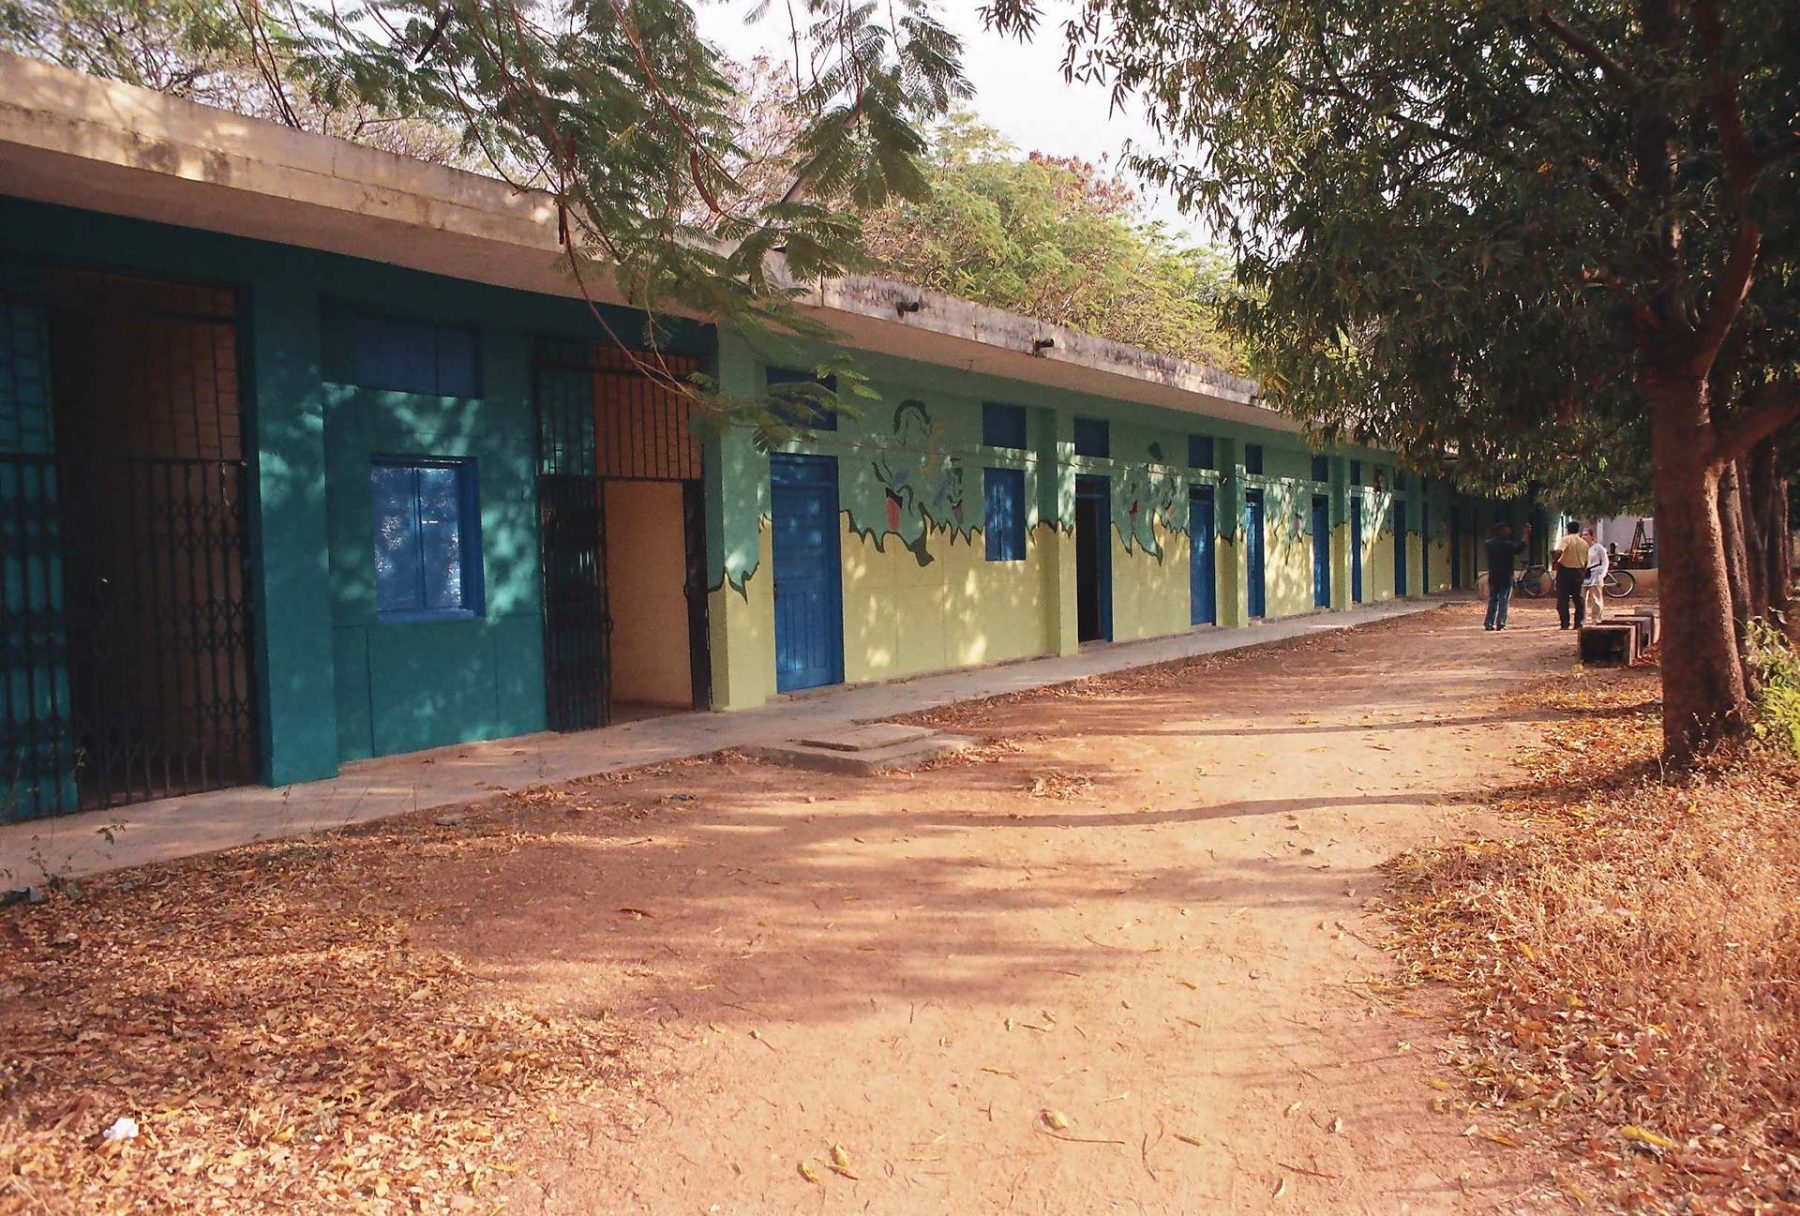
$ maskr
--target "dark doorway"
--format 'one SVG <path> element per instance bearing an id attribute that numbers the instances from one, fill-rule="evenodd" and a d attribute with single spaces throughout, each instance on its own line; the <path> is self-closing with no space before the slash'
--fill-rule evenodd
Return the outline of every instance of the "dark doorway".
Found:
<path id="1" fill-rule="evenodd" d="M 14 804 L 0 819 L 115 806 L 252 782 L 258 778 L 260 746 L 253 662 L 247 480 L 240 398 L 237 298 L 235 289 L 81 270 L 51 269 L 42 276 L 42 297 L 24 305 L 48 329 L 49 410 L 36 441 L 5 444 L 0 530 L 9 551 L 0 629 L 7 647 L 4 757 Z"/>
<path id="2" fill-rule="evenodd" d="M 1329 498 L 1324 495 L 1314 495 L 1312 501 L 1312 515 L 1311 519 L 1313 558 L 1314 603 L 1316 608 L 1329 608 L 1331 604 L 1330 521 Z"/>
<path id="3" fill-rule="evenodd" d="M 1407 529 L 1406 507 L 1403 500 L 1396 499 L 1391 509 L 1394 540 L 1394 594 L 1396 598 L 1403 598 L 1408 594 Z"/>
<path id="4" fill-rule="evenodd" d="M 1359 491 L 1349 501 L 1349 533 L 1351 588 L 1351 602 L 1359 605 L 1364 599 L 1363 574 L 1363 502 Z"/>
<path id="5" fill-rule="evenodd" d="M 693 406 L 678 384 L 700 366 L 694 359 L 575 341 L 541 340 L 534 360 L 547 721 L 552 730 L 592 729 L 610 723 L 619 704 L 633 704 L 632 717 L 710 705 L 710 689 L 701 444 L 691 428 Z M 609 524 L 618 532 L 609 545 Z"/>
<path id="6" fill-rule="evenodd" d="M 1112 640 L 1111 550 L 1111 501 L 1110 482 L 1107 477 L 1085 475 L 1076 477 L 1075 500 L 1076 587 L 1078 641 Z"/>
<path id="7" fill-rule="evenodd" d="M 1450 576 L 1452 589 L 1461 589 L 1463 585 L 1463 538 L 1461 522 L 1461 508 L 1452 505 L 1449 518 Z"/>
<path id="8" fill-rule="evenodd" d="M 1259 489 L 1245 491 L 1244 522 L 1246 550 L 1247 613 L 1250 618 L 1263 618 L 1266 614 L 1266 528 L 1264 492 Z"/>

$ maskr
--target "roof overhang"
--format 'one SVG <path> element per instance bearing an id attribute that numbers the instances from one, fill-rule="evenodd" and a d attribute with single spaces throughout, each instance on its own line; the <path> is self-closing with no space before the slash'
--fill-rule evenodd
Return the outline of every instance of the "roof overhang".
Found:
<path id="1" fill-rule="evenodd" d="M 557 239 L 558 217 L 552 198 L 490 178 L 243 116 L 0 52 L 0 194 L 330 252 L 498 286 L 571 298 L 584 294 Z M 850 347 L 1050 387 L 1081 391 L 1285 430 L 1298 430 L 1296 422 L 1255 402 L 1255 383 L 1206 367 L 887 280 L 852 277 L 804 285 L 803 303 Z M 623 303 L 612 282 L 587 282 L 590 298 Z"/>

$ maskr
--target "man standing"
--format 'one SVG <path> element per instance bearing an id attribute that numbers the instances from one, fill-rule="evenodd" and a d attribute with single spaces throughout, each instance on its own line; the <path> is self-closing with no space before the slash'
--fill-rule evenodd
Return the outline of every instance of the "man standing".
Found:
<path id="1" fill-rule="evenodd" d="M 1610 566 L 1610 556 L 1606 546 L 1596 543 L 1592 528 L 1583 530 L 1581 537 L 1588 545 L 1586 575 L 1583 587 L 1583 599 L 1587 619 L 1596 624 L 1602 623 L 1604 615 L 1604 585 Z"/>
<path id="2" fill-rule="evenodd" d="M 1530 535 L 1530 524 L 1524 525 L 1522 539 L 1513 540 L 1511 525 L 1502 522 L 1495 524 L 1485 544 L 1489 584 L 1487 613 L 1484 628 L 1491 631 L 1504 630 L 1507 626 L 1508 610 L 1513 589 L 1515 557 L 1526 548 Z"/>
<path id="3" fill-rule="evenodd" d="M 1573 627 L 1579 629 L 1584 624 L 1585 610 L 1582 595 L 1587 572 L 1588 546 L 1580 534 L 1580 525 L 1572 520 L 1567 526 L 1566 533 L 1558 545 L 1553 559 L 1559 619 L 1563 630 L 1571 629 L 1571 606 L 1573 606 Z"/>

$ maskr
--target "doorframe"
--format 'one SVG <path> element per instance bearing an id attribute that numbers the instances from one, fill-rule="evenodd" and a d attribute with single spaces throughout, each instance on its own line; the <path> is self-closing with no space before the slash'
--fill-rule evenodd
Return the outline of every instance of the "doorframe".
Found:
<path id="1" fill-rule="evenodd" d="M 1244 490 L 1245 572 L 1245 611 L 1248 619 L 1267 619 L 1267 555 L 1266 551 L 1267 511 L 1265 490 L 1259 487 Z M 1253 513 L 1256 523 L 1254 529 L 1250 526 Z"/>
<path id="2" fill-rule="evenodd" d="M 1314 609 L 1329 608 L 1332 600 L 1330 525 L 1330 499 L 1328 495 L 1314 494 L 1311 499 L 1311 521 L 1313 532 Z"/>
<path id="3" fill-rule="evenodd" d="M 1218 624 L 1217 525 L 1217 494 L 1211 485 L 1190 484 L 1189 490 L 1190 584 L 1190 627 Z M 1201 503 L 1206 504 L 1211 522 L 1205 545 L 1206 584 L 1208 595 L 1208 619 L 1197 620 L 1193 593 L 1198 564 L 1195 560 L 1199 551 L 1194 541 L 1194 508 Z"/>

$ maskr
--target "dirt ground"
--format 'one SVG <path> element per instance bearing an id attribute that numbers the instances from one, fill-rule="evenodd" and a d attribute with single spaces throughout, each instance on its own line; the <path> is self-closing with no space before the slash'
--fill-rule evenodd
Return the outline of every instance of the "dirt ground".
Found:
<path id="1" fill-rule="evenodd" d="M 1429 995 L 1392 986 L 1377 866 L 1408 846 L 1496 830 L 1472 800 L 1515 774 L 1508 760 L 1549 715 L 1500 707 L 1503 694 L 1574 659 L 1547 603 L 1519 602 L 1506 637 L 1483 632 L 1473 604 L 1266 648 L 1192 660 L 927 715 L 985 741 L 972 755 L 908 777 L 838 778 L 726 756 L 680 764 L 95 880 L 82 899 L 0 917 L 0 1074 L 0 1108 L 15 1107 L 14 1211 L 56 1211 L 58 1193 L 112 1210 L 589 1213 L 1511 1212 L 1554 1206 L 1547 1163 L 1471 1114 L 1445 1058 L 1447 1026 Z M 95 1156 L 100 1130 L 121 1109 L 142 1114 L 144 1143 L 121 1155 Z"/>
<path id="2" fill-rule="evenodd" d="M 681 764 L 615 788 L 628 809 L 603 811 L 552 844 L 525 848 L 464 883 L 435 930 L 482 974 L 530 999 L 576 1013 L 604 1008 L 637 1042 L 641 1087 L 579 1111 L 537 1139 L 542 1156 L 513 1179 L 509 1212 L 1447 1212 L 1527 1209 L 1546 1196 L 1543 1163 L 1482 1139 L 1480 1123 L 1458 1112 L 1436 1057 L 1443 1022 L 1386 987 L 1376 865 L 1409 845 L 1478 828 L 1464 803 L 1498 778 L 1534 723 L 1488 708 L 1517 683 L 1569 664 L 1571 646 L 1543 605 L 1522 604 L 1506 637 L 1484 633 L 1473 605 L 1261 652 L 1213 658 L 935 714 L 932 719 L 993 740 L 974 761 L 883 779 L 822 777 L 735 759 Z"/>

